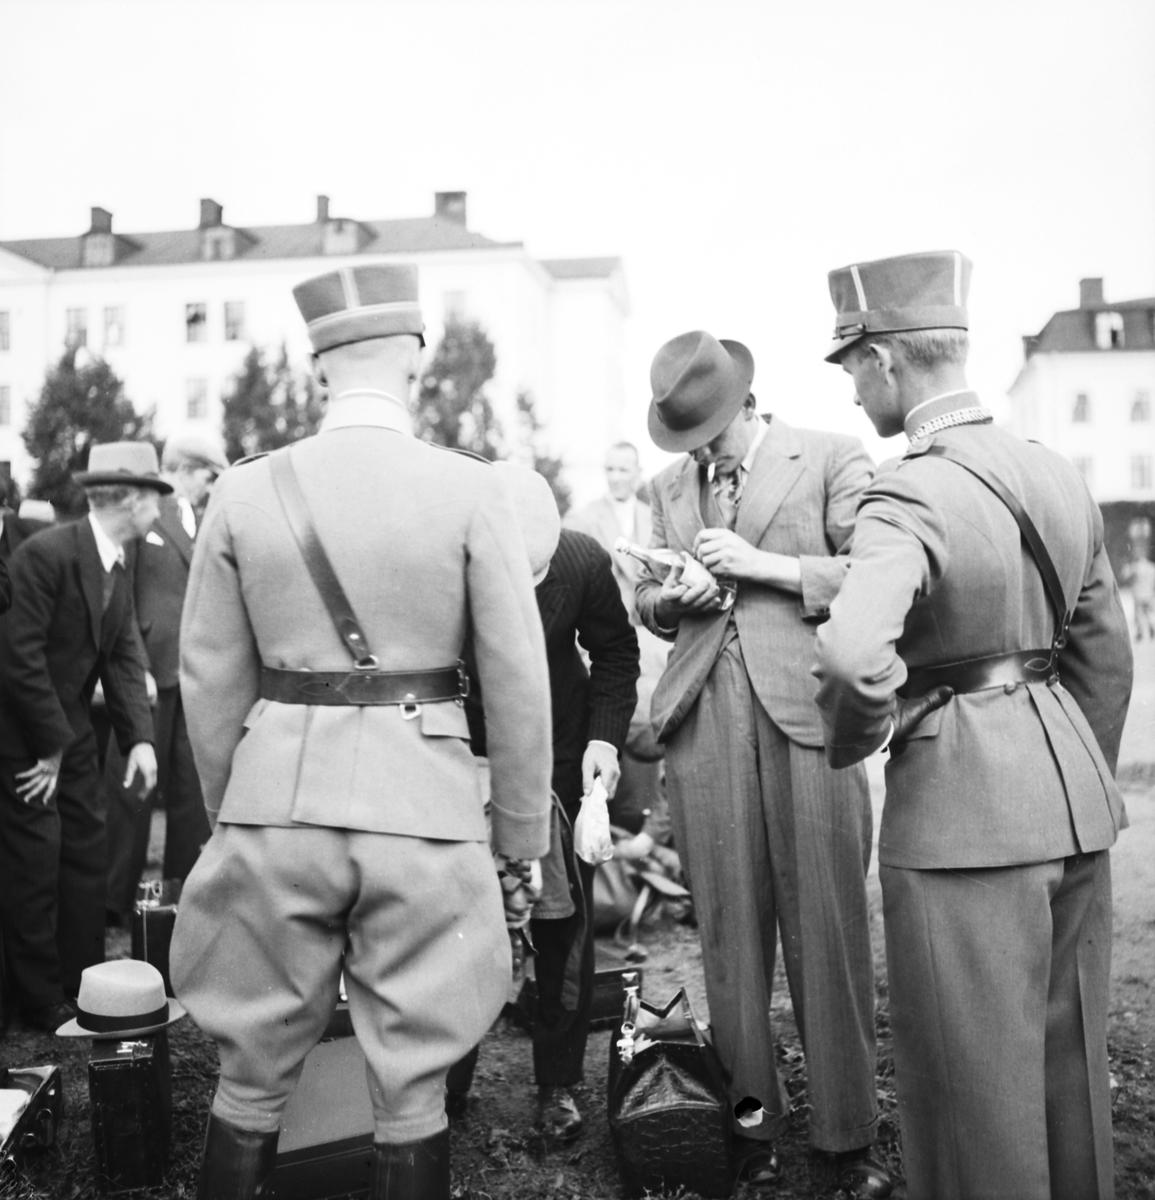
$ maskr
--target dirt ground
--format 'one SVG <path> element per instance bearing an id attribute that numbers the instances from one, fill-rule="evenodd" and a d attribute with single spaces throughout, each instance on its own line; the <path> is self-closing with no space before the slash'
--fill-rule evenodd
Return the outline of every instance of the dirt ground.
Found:
<path id="1" fill-rule="evenodd" d="M 1155 646 L 1137 647 L 1138 680 L 1120 768 L 1131 824 L 1113 851 L 1115 929 L 1109 1033 L 1118 1200 L 1155 1200 L 1155 730 Z M 605 1031 L 592 1035 L 586 1059 L 586 1083 L 576 1091 L 588 1126 L 582 1139 L 567 1149 L 541 1155 L 531 1139 L 532 1066 L 528 1036 L 505 1018 L 484 1042 L 469 1113 L 452 1127 L 454 1200 L 616 1200 L 623 1195 L 605 1121 L 605 1091 L 611 1034 Z M 86 1200 L 100 1195 L 94 1179 L 87 1088 L 87 1041 L 63 1041 L 13 1028 L 0 1044 L 0 1065 L 25 1066 L 55 1062 L 63 1065 L 66 1109 L 56 1146 L 34 1157 L 24 1178 L 0 1186 L 0 1196 L 14 1200 Z M 171 1028 L 174 1106 L 172 1161 L 164 1187 L 134 1194 L 154 1200 L 192 1200 L 207 1108 L 215 1085 L 216 1063 L 212 1046 L 188 1019 Z M 806 1144 L 805 1070 L 781 969 L 774 1003 L 780 1062 L 794 1106 L 789 1133 L 779 1144 L 784 1176 L 774 1189 L 739 1188 L 736 1197 L 773 1196 L 786 1200 L 815 1200 L 839 1195 L 826 1163 L 809 1155 Z M 643 930 L 645 995 L 660 1002 L 685 985 L 697 1012 L 708 1018 L 696 931 L 665 918 Z M 878 995 L 880 1151 L 900 1177 L 902 1164 L 895 1105 L 878 879 L 873 870 L 870 879 Z M 601 965 L 624 961 L 623 949 L 606 940 L 598 945 Z M 127 954 L 127 935 L 112 930 L 107 948 L 111 957 Z M 871 768 L 876 804 L 882 800 L 877 765 Z"/>

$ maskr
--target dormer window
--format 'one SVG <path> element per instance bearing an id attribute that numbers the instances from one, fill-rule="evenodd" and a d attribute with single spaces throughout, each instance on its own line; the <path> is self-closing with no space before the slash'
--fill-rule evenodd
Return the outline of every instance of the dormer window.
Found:
<path id="1" fill-rule="evenodd" d="M 1071 419 L 1073 423 L 1089 423 L 1091 419 L 1090 399 L 1088 393 L 1077 393 Z"/>
<path id="2" fill-rule="evenodd" d="M 343 255 L 358 253 L 363 243 L 363 229 L 357 221 L 343 218 L 334 218 L 326 221 L 323 236 L 323 253 L 327 255 Z"/>
<path id="3" fill-rule="evenodd" d="M 89 233 L 83 238 L 82 253 L 82 262 L 84 267 L 88 268 L 105 267 L 113 265 L 115 258 L 115 236 L 110 233 Z"/>
<path id="4" fill-rule="evenodd" d="M 235 230 L 230 227 L 219 226 L 202 230 L 202 260 L 207 261 L 223 261 L 235 258 L 237 246 Z"/>
<path id="5" fill-rule="evenodd" d="M 1116 312 L 1101 312 L 1095 314 L 1095 332 L 1096 344 L 1099 349 L 1106 350 L 1122 348 L 1124 344 L 1124 326 L 1122 314 Z"/>

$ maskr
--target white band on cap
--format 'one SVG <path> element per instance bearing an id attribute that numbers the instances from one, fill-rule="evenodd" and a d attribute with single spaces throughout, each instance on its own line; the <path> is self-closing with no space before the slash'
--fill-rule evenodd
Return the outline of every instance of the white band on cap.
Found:
<path id="1" fill-rule="evenodd" d="M 856 291 L 859 307 L 859 311 L 864 313 L 868 311 L 864 290 L 857 265 L 851 265 L 850 270 Z"/>
<path id="2" fill-rule="evenodd" d="M 954 258 L 954 273 L 953 277 L 954 303 L 956 307 L 962 307 L 962 263 L 961 254 L 956 251 L 953 256 Z"/>
<path id="3" fill-rule="evenodd" d="M 419 305 L 415 299 L 405 301 L 386 302 L 346 309 L 324 315 L 307 323 L 307 330 L 311 333 L 353 319 L 403 313 L 419 313 Z"/>

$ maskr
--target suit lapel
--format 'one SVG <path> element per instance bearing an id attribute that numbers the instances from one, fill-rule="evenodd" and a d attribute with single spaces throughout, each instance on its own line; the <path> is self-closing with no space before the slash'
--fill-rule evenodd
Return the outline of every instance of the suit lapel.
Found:
<path id="1" fill-rule="evenodd" d="M 184 528 L 179 509 L 173 497 L 164 497 L 161 501 L 159 517 L 156 523 L 175 548 L 186 565 L 190 564 L 193 548 L 193 542 Z"/>
<path id="2" fill-rule="evenodd" d="M 667 544 L 674 549 L 691 549 L 697 534 L 704 526 L 700 504 L 700 481 L 698 464 L 691 458 L 687 456 L 682 468 L 670 483 L 667 516 L 677 538 L 671 539 L 667 534 Z"/>
<path id="3" fill-rule="evenodd" d="M 75 523 L 78 546 L 77 561 L 81 588 L 89 611 L 90 632 L 93 643 L 98 649 L 101 645 L 101 626 L 103 615 L 103 569 L 90 521 L 86 516 Z"/>
<path id="4" fill-rule="evenodd" d="M 801 445 L 793 430 L 775 416 L 770 422 L 767 434 L 755 456 L 754 463 L 742 495 L 735 530 L 745 541 L 756 546 L 803 471 L 801 459 Z"/>

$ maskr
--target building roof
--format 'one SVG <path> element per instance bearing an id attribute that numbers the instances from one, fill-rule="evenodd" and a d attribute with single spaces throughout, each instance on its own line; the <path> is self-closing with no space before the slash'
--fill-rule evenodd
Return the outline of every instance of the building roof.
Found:
<path id="1" fill-rule="evenodd" d="M 1107 302 L 1102 295 L 1101 280 L 1083 280 L 1082 285 L 1082 302 L 1079 308 L 1056 312 L 1037 335 L 1024 336 L 1024 357 L 1028 359 L 1037 353 L 1071 353 L 1149 350 L 1155 349 L 1155 297 L 1113 302 Z M 1121 321 L 1121 336 L 1105 346 L 1100 338 L 1097 317 L 1106 313 L 1118 314 Z"/>
<path id="2" fill-rule="evenodd" d="M 620 267 L 621 261 L 620 257 L 598 257 L 592 258 L 550 259 L 542 260 L 541 264 L 553 278 L 563 280 L 589 278 L 609 278 Z"/>
<path id="3" fill-rule="evenodd" d="M 415 218 L 355 222 L 364 232 L 357 254 L 408 254 L 521 246 L 520 242 L 500 243 L 470 230 L 459 220 L 435 215 Z M 325 225 L 321 221 L 304 224 L 236 228 L 236 259 L 248 261 L 321 257 Z M 165 232 L 116 234 L 116 266 L 148 266 L 202 262 L 202 228 Z M 82 236 L 0 241 L 1 248 L 52 270 L 82 269 Z"/>

